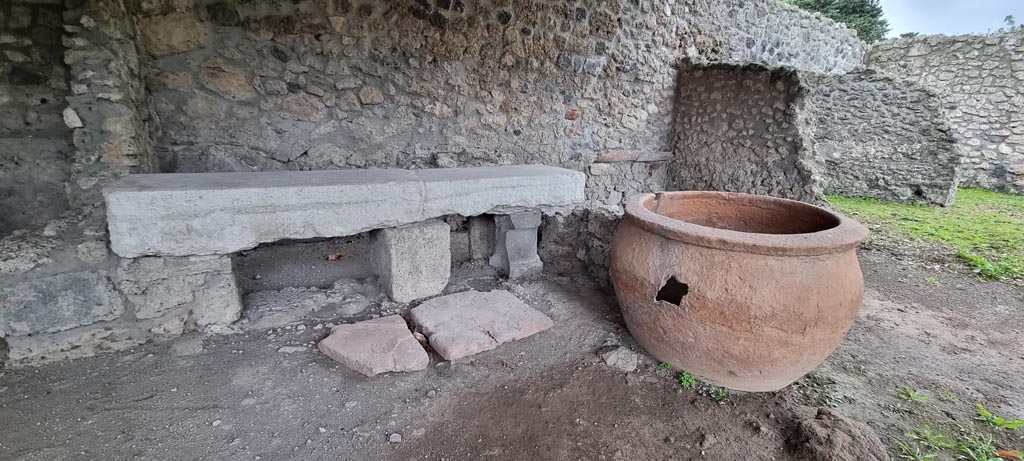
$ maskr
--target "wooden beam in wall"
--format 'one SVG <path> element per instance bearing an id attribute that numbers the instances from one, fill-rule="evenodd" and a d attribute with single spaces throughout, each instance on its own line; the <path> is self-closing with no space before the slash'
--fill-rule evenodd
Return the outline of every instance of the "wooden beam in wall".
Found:
<path id="1" fill-rule="evenodd" d="M 672 153 L 668 151 L 619 151 L 617 152 L 610 152 L 599 155 L 595 160 L 595 163 L 633 162 L 648 162 L 667 161 L 671 159 Z"/>

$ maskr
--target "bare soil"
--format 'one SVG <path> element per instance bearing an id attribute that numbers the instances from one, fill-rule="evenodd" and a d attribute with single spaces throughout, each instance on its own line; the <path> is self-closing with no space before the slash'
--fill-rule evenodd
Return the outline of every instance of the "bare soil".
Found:
<path id="1" fill-rule="evenodd" d="M 327 332 L 316 319 L 281 329 L 202 339 L 203 350 L 188 356 L 184 346 L 201 338 L 184 338 L 116 354 L 0 374 L 0 459 L 449 459 L 794 459 L 793 433 L 799 421 L 812 416 L 820 405 L 872 427 L 890 448 L 908 430 L 926 423 L 955 438 L 961 430 L 979 429 L 994 435 L 1000 448 L 1024 448 L 1023 431 L 991 430 L 972 421 L 978 401 L 1000 416 L 1024 418 L 1024 334 L 1024 288 L 975 279 L 881 251 L 861 251 L 867 290 L 864 307 L 848 338 L 824 365 L 803 380 L 775 394 L 732 393 L 724 404 L 679 386 L 671 373 L 643 354 L 639 370 L 627 374 L 604 364 L 593 352 L 610 339 L 639 351 L 623 330 L 613 300 L 582 278 L 551 276 L 498 284 L 552 317 L 557 326 L 543 333 L 452 364 L 434 356 L 428 371 L 365 378 L 329 360 L 311 346 Z M 915 387 L 931 397 L 924 402 L 898 400 L 898 386 Z M 306 352 L 278 353 L 280 346 L 304 346 Z"/>

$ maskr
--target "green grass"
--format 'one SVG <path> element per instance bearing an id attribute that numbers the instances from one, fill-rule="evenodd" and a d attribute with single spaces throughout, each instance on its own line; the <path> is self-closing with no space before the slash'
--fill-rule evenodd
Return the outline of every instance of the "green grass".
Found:
<path id="1" fill-rule="evenodd" d="M 1016 282 L 1024 282 L 1024 196 L 1009 195 L 978 189 L 959 189 L 955 205 L 948 207 L 938 207 L 896 204 L 875 200 L 829 196 L 829 201 L 841 212 L 863 223 L 878 225 L 877 232 L 939 244 L 950 249 L 951 254 L 958 256 L 981 278 L 987 280 L 1008 280 Z"/>

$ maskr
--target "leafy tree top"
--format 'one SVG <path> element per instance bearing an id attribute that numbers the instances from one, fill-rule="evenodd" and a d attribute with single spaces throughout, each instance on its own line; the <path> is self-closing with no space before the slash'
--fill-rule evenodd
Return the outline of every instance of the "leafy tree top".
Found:
<path id="1" fill-rule="evenodd" d="M 791 4 L 806 10 L 820 13 L 838 22 L 846 24 L 857 32 L 860 39 L 868 43 L 873 43 L 884 38 L 890 28 L 887 20 L 883 19 L 883 11 L 878 0 L 780 0 L 786 3 Z"/>

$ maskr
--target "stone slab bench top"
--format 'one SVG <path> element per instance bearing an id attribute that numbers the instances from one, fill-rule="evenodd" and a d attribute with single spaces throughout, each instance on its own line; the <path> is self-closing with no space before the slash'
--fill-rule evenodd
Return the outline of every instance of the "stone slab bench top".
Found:
<path id="1" fill-rule="evenodd" d="M 277 240 L 337 237 L 352 235 L 370 230 L 399 226 L 451 214 L 466 216 L 514 211 L 529 208 L 568 205 L 583 202 L 585 177 L 582 172 L 543 165 L 508 166 L 411 170 L 387 169 L 336 170 L 297 172 L 140 174 L 127 176 L 104 189 L 112 250 L 121 257 L 131 258 L 148 255 L 177 256 L 227 254 Z"/>

